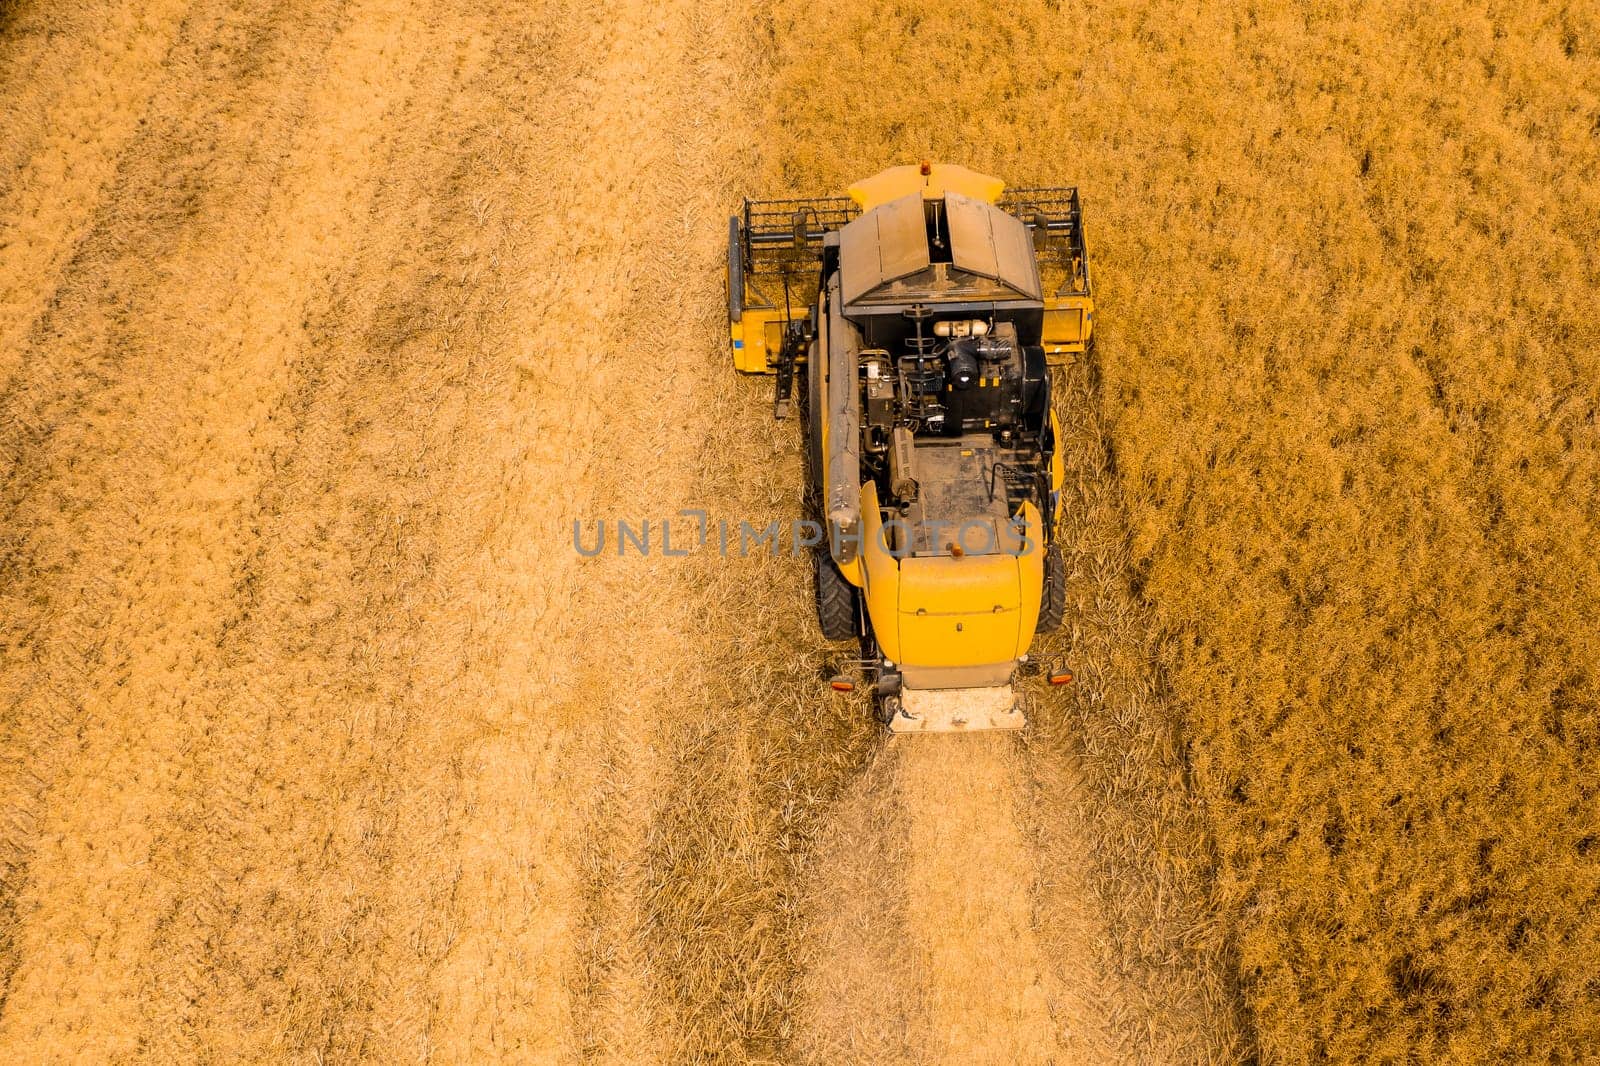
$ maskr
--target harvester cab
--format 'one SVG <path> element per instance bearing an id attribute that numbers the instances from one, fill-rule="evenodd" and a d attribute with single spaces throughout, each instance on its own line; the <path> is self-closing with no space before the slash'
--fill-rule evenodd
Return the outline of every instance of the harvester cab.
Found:
<path id="1" fill-rule="evenodd" d="M 728 287 L 731 345 L 738 370 L 776 375 L 775 415 L 785 418 L 797 395 L 803 411 L 811 507 L 827 535 L 814 560 L 818 622 L 829 640 L 858 640 L 885 720 L 897 732 L 1020 728 L 1025 721 L 1013 687 L 1036 633 L 1059 626 L 1064 608 L 1066 574 L 1052 534 L 1062 476 L 1048 366 L 1085 351 L 1092 337 L 1093 309 L 1079 197 L 1073 188 L 1006 189 L 1003 182 L 955 165 L 895 167 L 855 184 L 843 198 L 747 202 L 729 224 Z"/>

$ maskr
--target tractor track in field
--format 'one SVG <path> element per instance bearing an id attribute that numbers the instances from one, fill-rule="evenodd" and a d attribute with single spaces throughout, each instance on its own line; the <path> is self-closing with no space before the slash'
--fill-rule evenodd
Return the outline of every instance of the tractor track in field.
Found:
<path id="1" fill-rule="evenodd" d="M 745 45 L 766 23 L 728 3 L 424 4 L 408 0 L 286 0 L 263 8 L 222 0 L 133 9 L 85 1 L 60 16 L 24 3 L 0 45 L 0 86 L 23 125 L 0 189 L 0 575 L 0 861 L 0 1045 L 24 1061 L 1225 1062 L 1239 1041 L 1187 872 L 1141 850 L 1194 843 L 1170 746 L 1135 722 L 1155 691 L 1131 601 L 1101 441 L 1089 433 L 1072 450 L 1076 634 L 1093 655 L 1078 697 L 1039 692 L 1029 737 L 885 739 L 861 702 L 818 685 L 839 652 L 816 637 L 803 558 L 579 556 L 571 521 L 665 519 L 696 506 L 715 519 L 789 520 L 801 510 L 795 426 L 770 419 L 770 382 L 736 380 L 727 364 L 721 271 L 727 209 L 791 164 L 758 99 L 764 73 Z M 1093 404 L 1081 374 L 1065 402 Z"/>

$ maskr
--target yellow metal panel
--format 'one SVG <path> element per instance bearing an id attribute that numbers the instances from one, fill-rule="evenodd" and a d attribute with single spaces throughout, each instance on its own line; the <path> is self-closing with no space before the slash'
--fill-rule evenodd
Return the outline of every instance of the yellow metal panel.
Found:
<path id="1" fill-rule="evenodd" d="M 901 661 L 902 648 L 899 635 L 898 605 L 900 578 L 900 562 L 889 553 L 882 539 L 882 520 L 875 483 L 867 482 L 862 489 L 862 550 L 857 560 L 866 609 L 882 654 L 896 663 Z"/>
<path id="2" fill-rule="evenodd" d="M 757 365 L 752 364 L 752 352 L 745 342 L 744 335 L 744 328 L 742 320 L 730 322 L 730 342 L 735 368 L 742 372 L 760 372 L 765 370 L 764 359 Z"/>
<path id="3" fill-rule="evenodd" d="M 919 191 L 926 199 L 940 199 L 948 190 L 993 204 L 999 198 L 1005 183 L 1001 180 L 958 165 L 934 163 L 928 176 L 921 174 L 919 166 L 902 166 L 890 168 L 849 187 L 848 193 L 866 212 L 879 205 Z"/>
<path id="4" fill-rule="evenodd" d="M 749 373 L 774 373 L 777 354 L 781 348 L 783 326 L 787 320 L 780 309 L 746 309 L 740 320 L 730 323 L 730 340 L 736 369 Z"/>
<path id="5" fill-rule="evenodd" d="M 870 481 L 862 486 L 863 541 L 859 564 L 866 608 L 882 653 L 893 662 L 910 667 L 956 669 L 1011 662 L 1026 652 L 1033 638 L 1041 605 L 1045 543 L 1042 516 L 1031 503 L 1025 503 L 1021 513 L 1033 550 L 1018 556 L 1003 554 L 983 556 L 894 558 L 883 541 L 877 488 Z"/>
<path id="6" fill-rule="evenodd" d="M 1032 550 L 1017 557 L 1020 598 L 1019 625 L 1013 657 L 1026 654 L 1034 636 L 1042 603 L 1046 543 L 1042 515 L 1031 502 L 1024 502 L 1021 515 Z"/>
<path id="7" fill-rule="evenodd" d="M 909 558 L 901 561 L 899 628 L 902 663 L 918 666 L 953 667 L 1002 662 L 1016 657 L 1020 619 L 1021 591 L 1018 586 L 1018 559 L 1007 554 L 983 556 Z"/>
<path id="8" fill-rule="evenodd" d="M 1084 341 L 1085 327 L 1084 309 L 1076 306 L 1051 306 L 1055 301 L 1047 302 L 1043 326 L 1043 340 L 1045 344 L 1080 344 Z"/>
<path id="9" fill-rule="evenodd" d="M 913 614 L 902 611 L 899 616 L 901 650 L 900 663 L 920 667 L 965 667 L 1016 659 L 1020 613 L 1016 608 L 983 614 Z"/>
<path id="10" fill-rule="evenodd" d="M 956 558 L 945 556 L 909 558 L 902 561 L 903 579 L 899 606 L 902 611 L 953 614 L 973 612 L 991 613 L 996 606 L 1011 610 L 1019 605 L 1015 557 L 1003 553 Z"/>
<path id="11" fill-rule="evenodd" d="M 1068 296 L 1046 298 L 1042 342 L 1048 354 L 1057 355 L 1083 352 L 1092 336 L 1093 322 L 1093 300 L 1086 296 Z"/>

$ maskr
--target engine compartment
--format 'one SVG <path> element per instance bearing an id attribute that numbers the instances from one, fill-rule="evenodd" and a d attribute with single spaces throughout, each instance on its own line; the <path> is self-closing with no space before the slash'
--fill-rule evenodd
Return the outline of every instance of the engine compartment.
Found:
<path id="1" fill-rule="evenodd" d="M 967 432 L 992 431 L 1002 440 L 1039 429 L 1048 406 L 1046 367 L 1043 346 L 1022 344 L 1016 322 L 1008 320 L 965 319 L 928 321 L 913 319 L 916 328 L 900 336 L 882 337 L 886 330 L 863 329 L 866 346 L 859 354 L 863 391 L 864 450 L 881 453 L 888 445 L 893 427 L 908 426 L 916 437 L 958 436 Z"/>
<path id="2" fill-rule="evenodd" d="M 947 310 L 935 304 L 918 304 L 900 311 L 863 316 L 854 323 L 864 344 L 857 361 L 861 402 L 861 459 L 864 472 L 877 482 L 885 520 L 902 519 L 899 549 L 911 555 L 983 554 L 1020 548 L 1011 523 L 1024 500 L 1031 500 L 1048 519 L 1052 507 L 1046 474 L 1053 447 L 1049 421 L 1049 382 L 1043 346 L 1023 341 L 1029 317 L 976 316 Z"/>

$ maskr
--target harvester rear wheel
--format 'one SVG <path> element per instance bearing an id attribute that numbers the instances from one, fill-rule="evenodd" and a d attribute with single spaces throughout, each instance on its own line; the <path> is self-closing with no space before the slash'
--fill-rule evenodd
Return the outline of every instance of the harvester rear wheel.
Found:
<path id="1" fill-rule="evenodd" d="M 1044 562 L 1044 574 L 1041 604 L 1037 630 L 1048 634 L 1058 629 L 1064 617 L 1066 602 L 1066 579 L 1064 561 L 1057 547 L 1052 544 L 1047 550 Z"/>
<path id="2" fill-rule="evenodd" d="M 851 639 L 857 636 L 856 619 L 856 591 L 837 569 L 827 552 L 813 552 L 816 609 L 820 628 L 825 638 L 836 641 Z"/>

